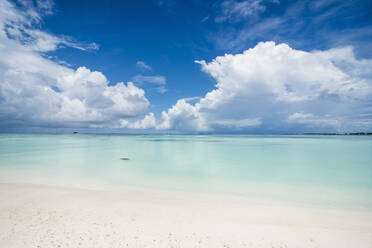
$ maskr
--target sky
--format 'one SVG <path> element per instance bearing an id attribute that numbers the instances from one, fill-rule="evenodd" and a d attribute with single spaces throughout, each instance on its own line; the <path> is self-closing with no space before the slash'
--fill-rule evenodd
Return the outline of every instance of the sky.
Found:
<path id="1" fill-rule="evenodd" d="M 90 1 L 84 0 L 0 0 L 0 132 L 104 132 L 137 133 L 270 133 L 346 132 L 372 131 L 372 11 L 372 1 L 311 0 L 288 1 L 280 0 L 188 0 Z"/>

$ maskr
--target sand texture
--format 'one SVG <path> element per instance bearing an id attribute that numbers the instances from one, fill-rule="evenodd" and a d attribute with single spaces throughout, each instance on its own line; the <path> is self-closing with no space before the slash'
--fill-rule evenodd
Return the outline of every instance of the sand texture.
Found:
<path id="1" fill-rule="evenodd" d="M 372 214 L 367 212 L 358 212 L 302 207 L 286 206 L 282 204 L 272 204 L 254 203 L 238 197 L 214 196 L 176 192 L 162 192 L 130 189 L 119 191 L 101 191 L 21 184 L 0 184 L 0 248 L 15 248 L 84 247 L 88 248 L 101 247 L 248 247 L 310 247 L 365 248 L 372 247 Z"/>

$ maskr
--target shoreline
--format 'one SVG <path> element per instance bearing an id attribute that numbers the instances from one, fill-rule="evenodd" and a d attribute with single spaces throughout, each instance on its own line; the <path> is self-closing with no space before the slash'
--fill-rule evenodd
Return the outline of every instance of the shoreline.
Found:
<path id="1" fill-rule="evenodd" d="M 137 188 L 127 188 L 119 191 L 80 189 L 56 186 L 25 184 L 0 183 L 0 226 L 0 247 L 147 247 L 372 247 L 372 212 L 347 211 L 334 209 L 293 206 L 280 203 L 259 202 L 235 196 L 211 195 L 196 193 Z"/>

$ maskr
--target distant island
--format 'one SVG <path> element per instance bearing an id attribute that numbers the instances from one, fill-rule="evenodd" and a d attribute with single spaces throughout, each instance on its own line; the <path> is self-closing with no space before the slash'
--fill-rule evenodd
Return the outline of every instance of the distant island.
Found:
<path id="1" fill-rule="evenodd" d="M 352 133 L 304 133 L 304 135 L 372 135 L 372 132 L 354 132 Z"/>

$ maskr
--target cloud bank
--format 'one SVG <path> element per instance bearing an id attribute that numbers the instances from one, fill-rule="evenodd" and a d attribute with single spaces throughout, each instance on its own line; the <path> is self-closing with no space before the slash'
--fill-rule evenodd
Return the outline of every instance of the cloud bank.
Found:
<path id="1" fill-rule="evenodd" d="M 196 61 L 205 73 L 209 74 L 217 83 L 215 88 L 194 104 L 189 103 L 183 99 L 178 102 L 168 110 L 163 112 L 161 117 L 156 122 L 151 114 L 153 128 L 189 131 L 228 131 L 234 130 L 260 132 L 338 131 L 367 130 L 371 128 L 372 120 L 371 94 L 372 90 L 372 60 L 357 60 L 351 47 L 345 47 L 322 51 L 307 52 L 293 49 L 285 44 L 276 44 L 272 42 L 261 42 L 254 47 L 236 55 L 227 54 L 216 58 L 210 62 L 202 61 Z M 148 121 L 147 129 L 151 126 Z"/>
<path id="2" fill-rule="evenodd" d="M 275 133 L 284 132 L 289 133 L 319 131 L 343 132 L 372 130 L 372 60 L 356 58 L 352 47 L 343 47 L 322 51 L 305 51 L 293 49 L 286 44 L 277 44 L 273 42 L 262 42 L 240 54 L 220 56 L 209 62 L 202 60 L 195 61 L 216 83 L 215 88 L 201 97 L 192 97 L 180 99 L 172 106 L 158 116 L 148 111 L 150 103 L 146 97 L 144 90 L 130 82 L 111 84 L 101 72 L 91 70 L 83 66 L 74 69 L 48 58 L 46 52 L 69 46 L 84 50 L 99 49 L 95 43 L 78 43 L 71 38 L 61 37 L 37 29 L 44 15 L 51 14 L 51 3 L 47 1 L 36 1 L 34 5 L 25 7 L 18 7 L 7 1 L 0 1 L 0 127 L 68 127 L 119 128 L 139 130 L 157 130 L 197 132 L 228 132 Z M 150 83 L 165 91 L 166 78 L 161 76 L 148 76 L 140 74 L 133 78 L 138 83 Z M 145 63 L 136 64 L 144 70 L 150 70 Z"/>
<path id="3" fill-rule="evenodd" d="M 138 116 L 147 113 L 149 104 L 144 91 L 130 83 L 121 82 L 110 86 L 106 77 L 100 72 L 89 70 L 83 66 L 74 70 L 50 59 L 44 53 L 58 49 L 61 45 L 74 47 L 83 50 L 99 48 L 95 43 L 87 44 L 77 43 L 66 37 L 59 37 L 34 28 L 40 24 L 42 16 L 51 12 L 50 1 L 37 1 L 35 6 L 32 2 L 27 2 L 26 8 L 18 7 L 7 1 L 0 1 L 0 118 L 2 127 L 28 127 L 32 126 L 43 127 L 95 127 L 115 125 L 124 119 Z"/>

